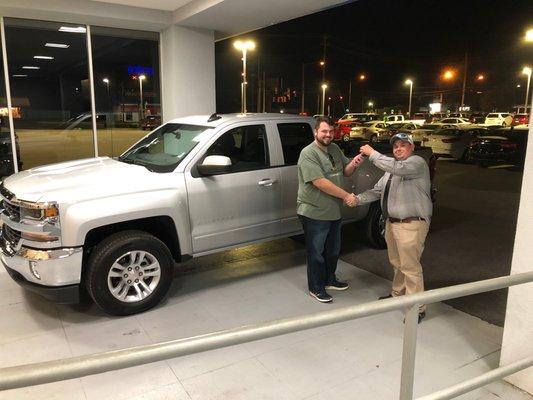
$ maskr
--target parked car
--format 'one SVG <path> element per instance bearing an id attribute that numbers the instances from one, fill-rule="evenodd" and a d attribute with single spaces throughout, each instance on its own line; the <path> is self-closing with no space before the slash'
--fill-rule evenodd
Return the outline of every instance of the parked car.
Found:
<path id="1" fill-rule="evenodd" d="M 484 165 L 503 163 L 509 163 L 520 166 L 524 165 L 529 130 L 526 124 L 518 127 L 504 128 L 499 130 L 489 131 L 484 135 L 479 136 L 477 139 L 474 139 L 469 147 L 466 157 L 467 161 Z"/>
<path id="2" fill-rule="evenodd" d="M 411 134 L 416 130 L 421 128 L 421 126 L 411 122 L 400 122 L 394 123 L 389 125 L 386 132 L 378 139 L 385 141 L 389 140 L 391 137 L 397 133 L 402 132 L 406 133 Z"/>
<path id="3" fill-rule="evenodd" d="M 382 136 L 387 130 L 388 124 L 382 121 L 371 121 L 363 124 L 359 126 L 355 126 L 351 128 L 350 133 L 350 138 L 353 139 L 367 140 L 373 143 L 379 141 Z M 387 140 L 389 137 L 387 134 Z"/>
<path id="4" fill-rule="evenodd" d="M 469 118 L 469 121 L 473 124 L 484 124 L 486 115 L 485 113 L 472 113 Z"/>
<path id="5" fill-rule="evenodd" d="M 444 113 L 442 113 L 438 112 L 440 113 L 435 113 L 431 114 L 431 122 L 434 123 L 442 119 L 447 117 L 448 116 Z"/>
<path id="6" fill-rule="evenodd" d="M 156 128 L 161 125 L 161 116 L 155 115 L 151 115 L 146 117 L 143 121 L 141 125 L 141 129 L 144 130 L 152 130 Z"/>
<path id="7" fill-rule="evenodd" d="M 431 147 L 435 156 L 451 158 L 458 160 L 463 160 L 467 158 L 468 149 L 473 140 L 479 136 L 487 132 L 487 130 L 483 128 L 473 128 L 457 126 L 434 131 L 428 138 L 428 140 L 424 142 L 424 146 Z"/>
<path id="8" fill-rule="evenodd" d="M 449 114 L 448 117 L 453 118 L 459 118 L 467 120 L 469 120 L 469 117 L 467 113 L 459 112 L 453 112 Z"/>
<path id="9" fill-rule="evenodd" d="M 485 125 L 492 125 L 509 126 L 511 125 L 513 120 L 512 116 L 508 113 L 489 113 L 485 118 Z"/>
<path id="10" fill-rule="evenodd" d="M 529 114 L 524 113 L 520 113 L 513 116 L 512 125 L 527 125 L 529 122 Z"/>
<path id="11" fill-rule="evenodd" d="M 352 120 L 356 120 L 362 123 L 380 119 L 379 115 L 374 113 L 347 113 L 341 117 L 337 122 L 338 123 L 343 123 L 341 122 Z"/>
<path id="12" fill-rule="evenodd" d="M 444 118 L 440 120 L 437 122 L 435 123 L 441 124 L 445 124 L 464 125 L 470 125 L 471 123 L 468 119 L 455 117 L 447 117 L 449 118 Z"/>
<path id="13" fill-rule="evenodd" d="M 61 302 L 78 302 L 80 290 L 84 288 L 99 307 L 109 314 L 128 315 L 142 312 L 158 304 L 165 296 L 171 284 L 175 263 L 231 248 L 303 233 L 296 212 L 298 181 L 297 162 L 301 149 L 313 141 L 314 119 L 286 114 L 242 114 L 218 115 L 192 116 L 172 120 L 147 135 L 116 159 L 105 157 L 77 160 L 34 168 L 8 177 L 0 185 L 1 206 L 0 257 L 11 278 L 24 287 Z M 342 207 L 344 222 L 365 220 L 368 240 L 377 246 L 384 247 L 382 214 L 378 201 L 361 207 Z M 373 187 L 384 173 L 366 160 L 351 177 L 345 177 L 342 185 L 346 191 L 359 193 Z M 416 149 L 429 165 L 433 165 L 431 149 Z"/>
<path id="14" fill-rule="evenodd" d="M 12 148 L 12 144 L 10 132 L 3 129 L 0 132 L 0 177 L 8 176 L 14 173 L 13 155 Z M 18 139 L 18 135 L 15 134 L 15 139 L 17 155 L 19 171 L 22 167 L 22 162 L 20 158 L 20 148 Z"/>
<path id="15" fill-rule="evenodd" d="M 8 176 L 14 173 L 13 154 L 12 143 L 10 131 L 8 127 L 7 117 L 0 117 L 0 177 Z M 17 134 L 15 132 L 15 144 L 17 154 L 18 166 L 19 171 L 22 167 L 22 162 L 20 156 L 20 152 L 19 139 Z"/>
<path id="16" fill-rule="evenodd" d="M 427 122 L 431 121 L 431 117 L 429 113 L 414 113 L 411 119 L 413 122 L 417 122 L 421 124 L 425 124 Z"/>
<path id="17" fill-rule="evenodd" d="M 355 120 L 344 120 L 334 125 L 334 140 L 338 140 L 349 141 L 350 139 L 350 133 L 352 128 L 358 126 L 362 125 L 362 122 Z"/>
<path id="18" fill-rule="evenodd" d="M 395 115 L 387 115 L 383 117 L 383 121 L 389 123 L 400 122 L 404 122 L 406 119 L 403 115 L 399 114 Z"/>

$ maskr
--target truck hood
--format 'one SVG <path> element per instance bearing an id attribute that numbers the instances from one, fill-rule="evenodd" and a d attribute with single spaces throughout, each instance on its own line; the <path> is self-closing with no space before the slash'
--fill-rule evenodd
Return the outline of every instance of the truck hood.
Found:
<path id="1" fill-rule="evenodd" d="M 163 178 L 169 174 L 154 173 L 141 166 L 123 163 L 107 157 L 100 157 L 66 162 L 33 168 L 13 175 L 4 180 L 5 187 L 14 194 L 18 199 L 35 202 L 55 201 L 59 203 L 72 203 L 85 200 L 166 188 L 171 180 Z"/>

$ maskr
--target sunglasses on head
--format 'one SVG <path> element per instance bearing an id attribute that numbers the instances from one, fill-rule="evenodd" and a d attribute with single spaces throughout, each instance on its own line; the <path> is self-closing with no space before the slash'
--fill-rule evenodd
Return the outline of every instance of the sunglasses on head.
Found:
<path id="1" fill-rule="evenodd" d="M 328 153 L 328 157 L 332 165 L 333 169 L 336 169 L 335 161 L 333 157 L 330 153 Z"/>

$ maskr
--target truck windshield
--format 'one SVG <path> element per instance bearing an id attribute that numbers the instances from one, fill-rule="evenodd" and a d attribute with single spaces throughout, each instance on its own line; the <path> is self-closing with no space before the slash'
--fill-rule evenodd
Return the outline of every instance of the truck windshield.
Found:
<path id="1" fill-rule="evenodd" d="M 163 173 L 168 172 L 172 172 L 194 147 L 201 141 L 202 137 L 209 134 L 212 128 L 204 126 L 191 125 L 175 123 L 170 123 L 162 126 L 144 138 L 120 156 L 118 160 L 124 162 L 144 166 L 150 171 Z"/>

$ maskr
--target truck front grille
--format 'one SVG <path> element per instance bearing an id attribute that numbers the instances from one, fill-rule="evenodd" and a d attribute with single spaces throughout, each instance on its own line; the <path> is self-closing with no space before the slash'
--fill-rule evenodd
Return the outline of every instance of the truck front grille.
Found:
<path id="1" fill-rule="evenodd" d="M 17 205 L 10 202 L 11 199 L 16 198 L 12 192 L 5 188 L 3 182 L 0 186 L 0 194 L 2 198 L 3 196 L 2 203 L 2 207 L 4 210 L 4 214 L 10 219 L 16 222 L 20 222 L 20 206 Z"/>
<path id="2" fill-rule="evenodd" d="M 21 239 L 21 232 L 13 229 L 5 224 L 4 224 L 2 228 L 3 235 L 5 240 L 13 247 L 16 247 L 19 243 Z"/>
<path id="3" fill-rule="evenodd" d="M 10 204 L 7 200 L 3 200 L 2 202 L 2 206 L 4 210 L 4 214 L 10 219 L 13 221 L 18 222 L 20 221 L 20 207 L 16 205 Z"/>

